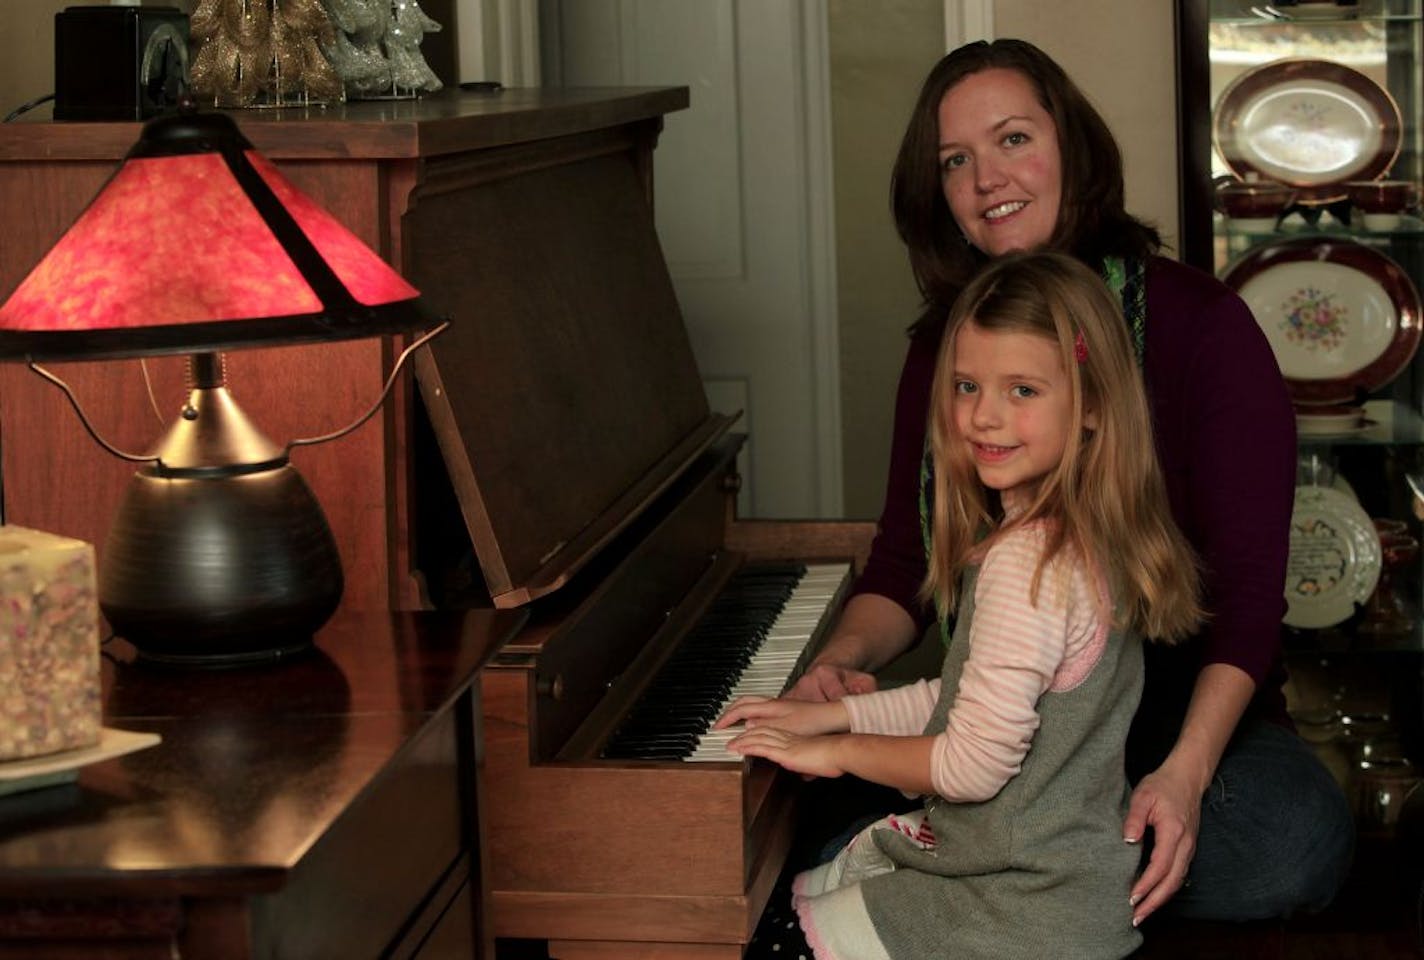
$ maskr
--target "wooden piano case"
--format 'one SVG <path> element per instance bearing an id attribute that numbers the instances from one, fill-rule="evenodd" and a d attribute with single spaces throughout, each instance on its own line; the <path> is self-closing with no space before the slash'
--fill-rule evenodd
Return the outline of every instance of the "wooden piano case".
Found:
<path id="1" fill-rule="evenodd" d="M 691 763 L 600 760 L 600 747 L 642 688 L 735 571 L 749 558 L 848 558 L 865 553 L 871 532 L 868 524 L 743 522 L 734 518 L 736 436 L 731 418 L 710 412 L 653 225 L 650 139 L 614 130 L 551 140 L 462 160 L 438 171 L 407 218 L 413 279 L 435 301 L 460 305 L 461 321 L 417 358 L 418 408 L 410 458 L 411 559 L 425 596 L 434 606 L 486 605 L 527 608 L 531 624 L 498 654 L 482 678 L 492 922 L 497 937 L 545 939 L 554 958 L 740 958 L 786 856 L 792 832 L 793 792 L 789 776 L 762 762 Z"/>

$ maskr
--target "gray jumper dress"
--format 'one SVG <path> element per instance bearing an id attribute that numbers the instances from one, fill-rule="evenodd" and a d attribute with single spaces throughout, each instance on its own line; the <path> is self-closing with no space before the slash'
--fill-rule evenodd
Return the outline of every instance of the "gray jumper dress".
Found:
<path id="1" fill-rule="evenodd" d="M 1140 933 L 1131 925 L 1130 888 L 1139 860 L 1139 849 L 1121 839 L 1129 792 L 1124 769 L 1124 743 L 1143 688 L 1142 648 L 1137 636 L 1114 629 L 1099 662 L 1077 687 L 1044 693 L 1036 704 L 1041 722 L 1020 771 L 992 799 L 972 804 L 929 797 L 922 811 L 881 820 L 864 831 L 835 860 L 798 876 L 793 889 L 799 919 L 818 960 L 925 960 L 931 958 L 1098 960 L 1127 956 L 1140 945 Z M 972 569 L 965 578 L 961 613 L 944 661 L 940 697 L 926 728 L 928 735 L 943 732 L 967 656 L 976 572 Z"/>

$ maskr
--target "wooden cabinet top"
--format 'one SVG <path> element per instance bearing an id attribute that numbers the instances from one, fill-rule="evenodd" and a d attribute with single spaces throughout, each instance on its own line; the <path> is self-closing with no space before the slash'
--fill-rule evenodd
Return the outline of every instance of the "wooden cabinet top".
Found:
<path id="1" fill-rule="evenodd" d="M 164 738 L 158 745 L 82 769 L 78 783 L 0 797 L 0 897 L 245 893 L 275 889 L 422 729 L 429 718 L 444 711 L 472 684 L 489 656 L 523 623 L 523 613 L 473 610 L 448 613 L 340 613 L 318 633 L 316 652 L 270 666 L 208 671 L 153 668 L 126 662 L 132 651 L 122 640 L 109 643 L 104 668 L 105 724 L 122 729 L 157 732 Z"/>
<path id="2" fill-rule="evenodd" d="M 654 118 L 689 106 L 687 87 L 612 88 L 509 88 L 494 92 L 447 90 L 419 100 L 354 102 L 325 107 L 230 111 L 255 148 L 274 159 L 394 159 L 427 157 L 544 139 Z M 140 122 L 58 122 L 48 118 L 48 110 L 36 110 L 9 124 L 0 124 L 0 161 L 72 161 L 119 160 L 140 136 Z"/>

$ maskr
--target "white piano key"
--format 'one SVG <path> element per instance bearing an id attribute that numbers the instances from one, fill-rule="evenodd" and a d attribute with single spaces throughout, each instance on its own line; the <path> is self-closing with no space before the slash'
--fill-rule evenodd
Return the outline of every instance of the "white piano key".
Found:
<path id="1" fill-rule="evenodd" d="M 828 614 L 829 605 L 850 570 L 849 563 L 809 565 L 758 649 L 717 711 L 717 717 L 738 698 L 750 695 L 776 697 L 783 692 L 808 643 Z M 743 731 L 739 726 L 728 730 L 707 731 L 702 734 L 694 751 L 685 759 L 690 762 L 739 761 L 741 756 L 726 750 L 726 744 Z"/>

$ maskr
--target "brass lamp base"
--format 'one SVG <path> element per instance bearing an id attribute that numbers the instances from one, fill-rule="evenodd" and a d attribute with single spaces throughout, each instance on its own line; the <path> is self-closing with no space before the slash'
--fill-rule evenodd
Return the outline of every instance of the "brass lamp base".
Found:
<path id="1" fill-rule="evenodd" d="M 190 666 L 228 666 L 273 660 L 308 649 L 313 633 L 333 614 L 343 592 L 343 579 L 337 547 L 320 505 L 299 473 L 287 463 L 254 472 L 206 477 L 165 478 L 156 467 L 138 471 L 131 481 L 106 541 L 98 584 L 100 608 L 118 635 L 130 641 L 144 660 Z"/>

